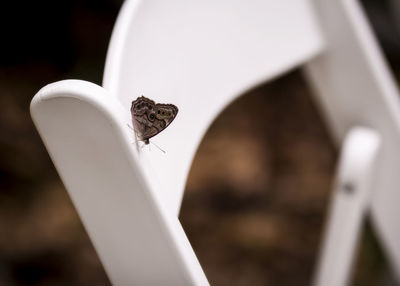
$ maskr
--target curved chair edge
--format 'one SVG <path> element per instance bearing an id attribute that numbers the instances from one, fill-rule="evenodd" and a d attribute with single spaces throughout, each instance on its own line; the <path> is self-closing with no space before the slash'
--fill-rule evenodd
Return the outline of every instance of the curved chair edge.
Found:
<path id="1" fill-rule="evenodd" d="M 107 53 L 103 77 L 102 85 L 113 94 L 115 93 L 117 88 L 117 84 L 116 79 L 118 78 L 120 63 L 122 59 L 121 56 L 123 55 L 122 51 L 125 46 L 126 36 L 127 31 L 133 18 L 132 16 L 135 12 L 141 0 L 126 0 L 123 4 L 118 15 L 116 22 L 114 26 L 109 45 Z M 109 76 L 112 74 L 114 76 Z"/>
<path id="2" fill-rule="evenodd" d="M 132 132 L 126 125 L 129 120 L 129 114 L 124 110 L 115 97 L 109 95 L 106 90 L 92 83 L 76 80 L 67 80 L 50 84 L 41 89 L 32 100 L 31 107 L 32 118 L 88 232 L 113 284 L 124 284 L 208 285 L 207 280 L 181 226 L 177 217 L 169 211 L 157 195 L 147 184 L 135 159 L 134 148 L 131 143 Z"/>

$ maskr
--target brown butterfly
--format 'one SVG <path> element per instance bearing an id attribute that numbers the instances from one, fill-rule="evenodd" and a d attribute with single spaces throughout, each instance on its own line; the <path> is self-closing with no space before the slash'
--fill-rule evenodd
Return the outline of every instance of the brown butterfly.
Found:
<path id="1" fill-rule="evenodd" d="M 175 118 L 178 112 L 178 108 L 174 105 L 170 104 L 156 104 L 154 101 L 142 96 L 133 101 L 132 100 L 131 110 L 133 127 L 139 140 L 143 140 L 145 144 L 149 144 L 149 138 L 153 137 L 165 129 Z"/>

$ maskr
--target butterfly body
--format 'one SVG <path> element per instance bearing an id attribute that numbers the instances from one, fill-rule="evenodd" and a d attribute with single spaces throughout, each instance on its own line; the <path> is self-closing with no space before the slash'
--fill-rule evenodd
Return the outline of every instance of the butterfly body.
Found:
<path id="1" fill-rule="evenodd" d="M 149 144 L 149 139 L 164 130 L 175 118 L 178 112 L 178 108 L 172 104 L 156 104 L 154 101 L 142 96 L 132 102 L 131 108 L 132 120 L 133 127 L 139 140 L 143 140 L 145 144 Z"/>

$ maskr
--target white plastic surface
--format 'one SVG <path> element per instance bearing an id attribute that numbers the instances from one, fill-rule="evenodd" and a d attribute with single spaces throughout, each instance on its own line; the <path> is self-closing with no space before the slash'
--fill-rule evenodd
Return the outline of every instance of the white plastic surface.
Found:
<path id="1" fill-rule="evenodd" d="M 345 138 L 342 148 L 339 161 L 336 179 L 330 207 L 323 246 L 319 263 L 317 265 L 316 277 L 314 283 L 315 286 L 328 286 L 349 285 L 351 272 L 358 241 L 360 231 L 367 211 L 371 204 L 371 192 L 374 188 L 376 167 L 380 143 L 380 137 L 375 131 L 359 127 L 354 127 Z"/>
<path id="2" fill-rule="evenodd" d="M 296 0 L 243 2 L 239 1 L 186 1 L 182 0 L 164 1 L 149 0 L 140 2 L 132 0 L 125 3 L 113 34 L 108 55 L 104 79 L 104 89 L 82 81 L 63 81 L 45 87 L 34 98 L 31 108 L 32 117 L 59 173 L 65 184 L 111 280 L 116 285 L 207 285 L 208 283 L 177 218 L 187 174 L 193 156 L 205 130 L 220 111 L 245 90 L 303 63 L 321 51 L 322 43 L 309 2 Z M 176 104 L 180 110 L 176 119 L 166 130 L 152 139 L 165 150 L 165 154 L 154 148 L 138 148 L 133 133 L 127 126 L 130 121 L 129 109 L 132 101 L 142 94 L 158 102 Z"/>
<path id="3" fill-rule="evenodd" d="M 137 159 L 139 155 L 135 146 L 132 131 L 126 126 L 130 121 L 130 115 L 117 100 L 101 87 L 84 81 L 68 80 L 51 84 L 41 89 L 32 101 L 31 108 L 32 117 L 51 157 L 72 199 L 111 280 L 114 285 L 209 285 L 206 278 L 175 214 L 171 212 L 150 187 L 143 174 Z"/>
<path id="4" fill-rule="evenodd" d="M 147 178 L 175 213 L 179 212 L 182 197 L 191 160 L 204 133 L 217 114 L 239 95 L 264 81 L 277 76 L 303 63 L 321 51 L 323 46 L 309 1 L 289 0 L 256 0 L 252 1 L 232 0 L 217 1 L 211 0 L 198 1 L 176 0 L 154 0 L 138 1 L 134 0 L 126 2 L 115 28 L 107 57 L 103 83 L 105 88 L 118 98 L 126 110 L 130 109 L 131 101 L 142 95 L 161 103 L 172 103 L 178 106 L 179 112 L 174 122 L 164 131 L 151 140 L 166 151 L 166 155 L 160 152 L 143 148 L 144 155 L 140 160 Z"/>
<path id="5" fill-rule="evenodd" d="M 374 175 L 376 179 L 376 186 L 372 199 L 372 219 L 383 247 L 395 270 L 400 282 L 400 224 L 398 219 L 400 215 L 399 203 L 400 199 L 400 105 L 398 89 L 378 47 L 373 34 L 358 2 L 354 0 L 316 0 L 315 5 L 327 43 L 327 50 L 308 64 L 307 71 L 311 80 L 315 84 L 316 93 L 337 141 L 341 142 L 349 130 L 355 125 L 359 125 L 371 128 L 380 134 L 382 142 L 382 150 L 381 159 Z"/>
<path id="6" fill-rule="evenodd" d="M 31 110 L 35 123 L 92 239 L 112 282 L 117 285 L 207 285 L 208 283 L 177 218 L 187 174 L 196 149 L 206 129 L 219 112 L 238 96 L 261 82 L 271 79 L 320 55 L 307 69 L 336 137 L 340 141 L 355 124 L 376 128 L 382 137 L 382 161 L 378 166 L 376 199 L 372 197 L 375 218 L 390 255 L 400 268 L 400 231 L 396 219 L 399 215 L 396 207 L 399 197 L 399 155 L 396 147 L 400 146 L 399 129 L 400 115 L 396 90 L 372 38 L 357 2 L 346 0 L 315 0 L 315 12 L 319 15 L 327 41 L 324 46 L 311 2 L 304 0 L 265 0 L 243 1 L 239 0 L 203 1 L 173 0 L 130 0 L 125 3 L 112 36 L 104 76 L 104 88 L 80 81 L 64 81 L 47 86 L 34 97 Z M 133 132 L 126 126 L 130 121 L 130 102 L 142 94 L 158 102 L 176 104 L 180 110 L 176 119 L 167 129 L 152 139 L 166 151 L 166 155 L 155 148 L 136 148 Z M 349 257 L 342 256 L 344 264 Z"/>

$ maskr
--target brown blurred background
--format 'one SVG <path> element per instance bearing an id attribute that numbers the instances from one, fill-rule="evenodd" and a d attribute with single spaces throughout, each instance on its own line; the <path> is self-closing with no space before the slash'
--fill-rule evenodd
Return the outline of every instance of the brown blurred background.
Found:
<path id="1" fill-rule="evenodd" d="M 294 71 L 277 80 L 256 88 L 240 98 L 225 110 L 211 126 L 198 151 L 190 173 L 180 216 L 185 230 L 212 285 L 309 285 L 317 256 L 338 150 L 333 144 L 324 121 L 300 72 Z M 9 1 L 1 4 L 0 91 L 0 285 L 110 285 L 88 237 L 30 119 L 29 104 L 34 94 L 47 83 L 68 78 L 77 78 L 100 84 L 109 39 L 122 0 L 64 0 L 47 1 Z M 372 227 L 366 221 L 352 285 L 396 285 Z M 387 1 L 369 0 L 363 2 L 388 60 L 395 75 L 400 75 L 400 34 L 394 25 L 395 19 Z"/>

